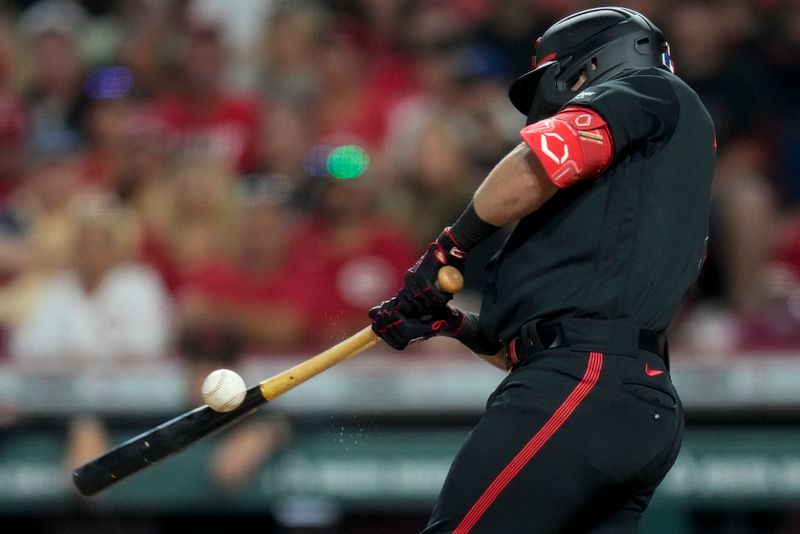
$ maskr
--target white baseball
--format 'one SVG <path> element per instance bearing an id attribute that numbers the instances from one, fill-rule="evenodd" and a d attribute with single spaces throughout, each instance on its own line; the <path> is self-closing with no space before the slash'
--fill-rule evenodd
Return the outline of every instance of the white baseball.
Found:
<path id="1" fill-rule="evenodd" d="M 203 382 L 201 390 L 202 396 L 206 404 L 214 410 L 220 412 L 229 412 L 234 410 L 240 406 L 244 399 L 246 392 L 246 386 L 242 377 L 235 372 L 227 369 L 219 369 L 210 373 Z"/>

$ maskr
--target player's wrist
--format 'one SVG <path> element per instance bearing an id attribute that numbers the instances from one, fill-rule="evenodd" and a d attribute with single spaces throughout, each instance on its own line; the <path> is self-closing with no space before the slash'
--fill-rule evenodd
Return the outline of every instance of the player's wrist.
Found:
<path id="1" fill-rule="evenodd" d="M 451 299 L 452 295 L 440 290 L 436 285 L 439 268 L 450 265 L 463 273 L 467 255 L 474 245 L 477 245 L 500 228 L 483 220 L 478 216 L 471 202 L 453 225 L 445 228 L 435 241 L 430 244 L 426 251 L 404 276 L 404 284 L 398 295 L 399 299 L 404 310 L 413 310 L 417 312 L 433 307 L 441 307 Z"/>
<path id="2" fill-rule="evenodd" d="M 487 355 L 494 355 L 500 350 L 501 346 L 499 342 L 489 339 L 481 330 L 479 326 L 479 318 L 477 314 L 470 312 L 465 312 L 451 306 L 449 308 L 452 314 L 452 319 L 449 320 L 447 325 L 439 331 L 439 334 L 456 339 L 476 354 Z"/>
<path id="3" fill-rule="evenodd" d="M 463 246 L 453 233 L 451 227 L 446 227 L 431 245 L 429 249 L 433 256 L 437 267 L 441 267 L 445 265 L 450 265 L 456 267 L 459 271 L 463 271 L 465 260 L 469 251 L 468 247 Z"/>
<path id="4" fill-rule="evenodd" d="M 474 202 L 470 202 L 466 208 L 453 225 L 444 230 L 449 233 L 449 237 L 455 241 L 459 249 L 465 253 L 469 252 L 472 248 L 492 235 L 501 228 L 482 219 L 477 213 L 474 206 Z"/>
<path id="5" fill-rule="evenodd" d="M 481 219 L 475 210 L 473 201 L 467 207 L 452 226 L 446 227 L 432 245 L 430 250 L 438 266 L 451 265 L 463 271 L 465 260 L 471 249 L 497 231 L 500 228 Z"/>

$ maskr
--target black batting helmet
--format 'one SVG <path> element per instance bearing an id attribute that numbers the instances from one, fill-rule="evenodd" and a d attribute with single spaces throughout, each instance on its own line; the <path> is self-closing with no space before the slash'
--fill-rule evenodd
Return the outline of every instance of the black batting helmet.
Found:
<path id="1" fill-rule="evenodd" d="M 528 124 L 552 115 L 575 95 L 570 88 L 576 83 L 582 73 L 587 75 L 587 86 L 602 82 L 626 68 L 651 66 L 660 67 L 674 72 L 668 44 L 662 32 L 649 20 L 638 12 L 629 9 L 616 7 L 604 7 L 578 12 L 555 23 L 537 41 L 532 70 L 515 81 L 508 92 L 514 106 L 528 117 Z"/>

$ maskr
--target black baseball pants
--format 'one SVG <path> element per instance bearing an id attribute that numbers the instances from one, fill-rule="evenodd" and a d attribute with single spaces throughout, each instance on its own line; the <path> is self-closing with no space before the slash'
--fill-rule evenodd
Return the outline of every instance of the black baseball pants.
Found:
<path id="1" fill-rule="evenodd" d="M 683 412 L 663 360 L 654 354 L 634 347 L 627 354 L 561 347 L 540 351 L 517 366 L 489 397 L 485 413 L 456 456 L 424 534 L 443 533 L 541 534 L 552 533 L 633 533 L 653 493 L 677 458 L 683 432 Z"/>

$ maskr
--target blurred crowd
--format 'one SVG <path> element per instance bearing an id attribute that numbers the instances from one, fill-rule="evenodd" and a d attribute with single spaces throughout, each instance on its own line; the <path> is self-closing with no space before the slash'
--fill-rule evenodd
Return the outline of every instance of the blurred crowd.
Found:
<path id="1" fill-rule="evenodd" d="M 392 295 L 422 248 L 459 214 L 486 172 L 516 143 L 523 120 L 506 99 L 509 82 L 529 69 L 534 40 L 556 19 L 596 2 L 563 0 L 238 0 L 234 3 L 221 0 L 16 0 L 0 10 L 0 326 L 3 358 L 27 362 L 136 361 L 173 355 L 225 364 L 245 354 L 294 354 L 325 347 L 367 325 L 366 309 Z M 716 120 L 719 150 L 708 261 L 700 280 L 674 327 L 675 344 L 700 352 L 800 348 L 800 152 L 800 0 L 730 0 L 651 2 L 618 2 L 649 15 L 670 38 L 678 73 L 696 89 Z M 500 243 L 495 239 L 471 257 L 467 282 L 473 296 L 479 293 L 481 265 Z"/>

